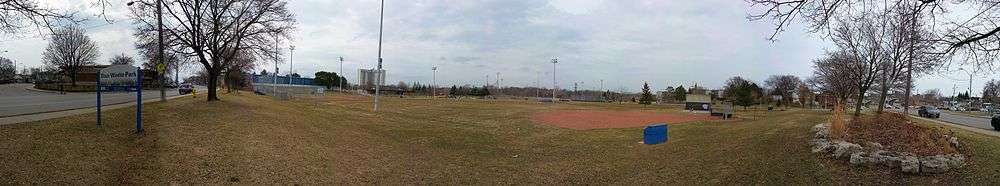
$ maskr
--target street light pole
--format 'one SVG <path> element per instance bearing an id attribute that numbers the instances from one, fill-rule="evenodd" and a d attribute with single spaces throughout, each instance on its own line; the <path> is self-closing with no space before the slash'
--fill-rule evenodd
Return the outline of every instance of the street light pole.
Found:
<path id="1" fill-rule="evenodd" d="M 556 64 L 558 63 L 558 59 L 556 58 L 551 59 L 551 61 L 553 65 L 553 80 L 552 99 L 553 103 L 556 103 L 556 91 L 557 87 L 556 76 Z"/>
<path id="2" fill-rule="evenodd" d="M 289 45 L 290 47 L 290 57 L 289 55 L 290 60 L 289 67 L 290 65 L 289 72 L 289 85 L 290 85 L 294 84 L 292 82 L 293 78 L 291 75 L 293 72 L 293 65 L 292 67 L 294 54 L 295 46 L 293 45 Z"/>
<path id="3" fill-rule="evenodd" d="M 378 111 L 378 103 L 379 91 L 381 83 L 382 78 L 384 78 L 382 71 L 382 61 L 383 63 L 382 54 L 382 36 L 383 30 L 384 8 L 384 0 L 380 0 L 380 17 L 379 32 L 378 55 L 378 63 L 375 80 L 376 81 L 374 101 L 374 106 L 373 111 Z"/>

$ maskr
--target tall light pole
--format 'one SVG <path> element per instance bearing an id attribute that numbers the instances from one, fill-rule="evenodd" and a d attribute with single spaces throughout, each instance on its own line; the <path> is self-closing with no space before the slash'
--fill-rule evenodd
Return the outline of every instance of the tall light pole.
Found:
<path id="1" fill-rule="evenodd" d="M 339 57 L 340 65 L 340 77 L 344 77 L 343 70 L 343 57 Z M 339 88 L 342 92 L 344 90 L 343 87 L 343 81 L 341 81 L 347 78 L 341 78 L 343 79 L 338 79 L 339 84 Z"/>
<path id="2" fill-rule="evenodd" d="M 290 47 L 290 60 L 289 67 L 290 65 L 289 72 L 289 85 L 292 85 L 292 78 L 293 78 L 291 74 L 293 73 L 293 65 L 292 67 L 294 53 L 295 47 L 294 45 L 289 45 Z"/>
<path id="3" fill-rule="evenodd" d="M 600 81 L 600 91 L 603 92 L 604 92 L 604 81 L 602 78 Z"/>
<path id="4" fill-rule="evenodd" d="M 556 58 L 551 59 L 551 61 L 553 65 L 553 74 L 552 99 L 553 103 L 556 103 L 556 91 L 557 87 L 556 78 L 556 64 L 558 63 L 558 59 Z"/>
<path id="5" fill-rule="evenodd" d="M 436 96 L 436 87 L 437 89 L 436 82 L 436 73 L 437 67 L 435 66 L 431 68 L 432 70 L 432 87 L 431 85 L 432 91 L 432 98 L 435 98 Z"/>
<path id="6" fill-rule="evenodd" d="M 380 0 L 380 17 L 379 32 L 378 55 L 378 62 L 375 80 L 376 81 L 374 101 L 374 107 L 373 111 L 378 111 L 378 103 L 379 91 L 381 83 L 382 83 L 380 78 L 384 78 L 382 71 L 382 35 L 383 29 L 384 7 L 384 0 Z"/>

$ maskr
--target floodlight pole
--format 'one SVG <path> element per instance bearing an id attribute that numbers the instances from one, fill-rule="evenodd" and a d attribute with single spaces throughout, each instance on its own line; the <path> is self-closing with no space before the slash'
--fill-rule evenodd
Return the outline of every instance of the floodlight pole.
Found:
<path id="1" fill-rule="evenodd" d="M 340 77 L 344 77 L 343 70 L 343 57 L 339 57 L 340 65 Z M 344 90 L 343 87 L 343 82 L 342 80 L 347 78 L 338 78 L 339 86 L 338 88 L 342 91 Z"/>
<path id="2" fill-rule="evenodd" d="M 433 67 L 432 68 L 432 98 L 436 98 L 436 73 L 437 67 L 435 66 Z"/>
<path id="3" fill-rule="evenodd" d="M 376 81 L 374 101 L 374 106 L 373 111 L 378 111 L 378 103 L 379 91 L 381 83 L 381 77 L 384 77 L 382 71 L 382 37 L 383 29 L 384 7 L 384 0 L 380 0 L 380 17 L 379 32 L 378 55 L 378 62 L 375 80 Z"/>
<path id="4" fill-rule="evenodd" d="M 556 64 L 558 63 L 558 59 L 556 58 L 551 59 L 551 61 L 553 65 L 553 79 L 552 100 L 554 104 L 556 101 L 556 91 L 557 87 L 556 80 Z"/>

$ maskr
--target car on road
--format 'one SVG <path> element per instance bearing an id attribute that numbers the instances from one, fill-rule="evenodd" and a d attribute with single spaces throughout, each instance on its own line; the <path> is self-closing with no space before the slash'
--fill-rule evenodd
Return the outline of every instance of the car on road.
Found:
<path id="1" fill-rule="evenodd" d="M 935 118 L 939 118 L 940 116 L 941 111 L 939 110 L 935 107 L 923 106 L 918 109 L 918 115 L 922 117 Z"/>
<path id="2" fill-rule="evenodd" d="M 190 84 L 183 84 L 178 87 L 178 94 L 183 95 L 188 94 L 193 92 L 193 86 Z"/>
<path id="3" fill-rule="evenodd" d="M 1000 131 L 1000 113 L 996 114 L 994 114 L 991 120 L 991 123 L 994 129 L 998 131 Z"/>

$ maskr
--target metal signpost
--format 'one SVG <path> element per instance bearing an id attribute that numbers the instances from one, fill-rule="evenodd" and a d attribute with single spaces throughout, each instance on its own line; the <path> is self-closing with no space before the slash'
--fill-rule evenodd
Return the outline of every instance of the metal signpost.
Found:
<path id="1" fill-rule="evenodd" d="M 102 92 L 136 92 L 136 133 L 143 133 L 142 122 L 142 73 L 140 68 L 129 65 L 112 65 L 99 71 L 99 79 L 97 83 L 97 125 L 102 126 L 102 116 L 101 112 L 102 108 Z"/>

